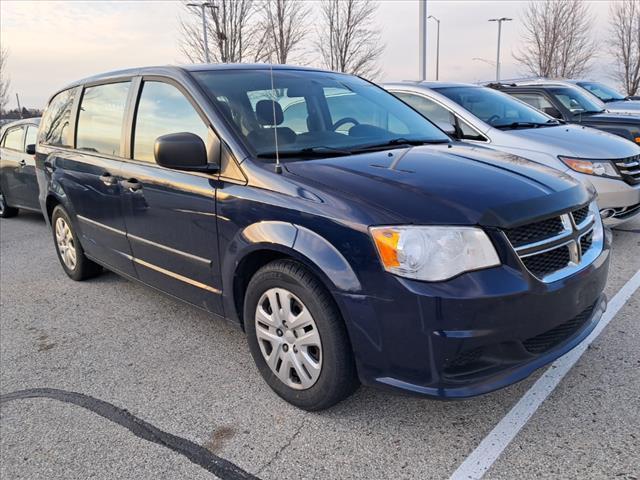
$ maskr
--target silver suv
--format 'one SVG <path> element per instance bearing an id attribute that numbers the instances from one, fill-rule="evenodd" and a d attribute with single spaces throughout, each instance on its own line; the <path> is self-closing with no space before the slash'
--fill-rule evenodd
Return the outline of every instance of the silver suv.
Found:
<path id="1" fill-rule="evenodd" d="M 551 117 L 508 95 L 489 88 L 469 84 L 436 82 L 405 82 L 384 84 L 384 87 L 410 105 L 430 120 L 455 138 L 513 154 L 562 170 L 585 183 L 594 185 L 598 193 L 598 203 L 605 222 L 611 226 L 625 222 L 640 215 L 640 146 L 612 134 L 582 126 L 566 124 Z"/>

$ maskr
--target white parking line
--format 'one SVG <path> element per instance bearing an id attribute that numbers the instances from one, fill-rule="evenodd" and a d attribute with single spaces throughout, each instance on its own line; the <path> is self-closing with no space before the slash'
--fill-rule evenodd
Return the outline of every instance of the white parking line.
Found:
<path id="1" fill-rule="evenodd" d="M 451 476 L 450 480 L 471 480 L 481 479 L 509 444 L 579 359 L 589 346 L 599 335 L 640 286 L 640 269 L 618 292 L 609 303 L 607 309 L 598 325 L 582 343 L 566 354 L 555 361 L 483 440 L 478 446 L 463 462 Z"/>

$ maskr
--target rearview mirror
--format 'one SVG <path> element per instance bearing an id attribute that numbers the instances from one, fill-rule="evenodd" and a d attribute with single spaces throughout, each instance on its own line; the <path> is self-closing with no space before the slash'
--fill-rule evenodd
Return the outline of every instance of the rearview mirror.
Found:
<path id="1" fill-rule="evenodd" d="M 30 144 L 26 146 L 26 153 L 29 155 L 35 155 L 36 153 L 36 145 L 34 144 Z"/>
<path id="2" fill-rule="evenodd" d="M 217 168 L 217 165 L 209 164 L 205 145 L 201 138 L 193 133 L 181 132 L 161 136 L 156 139 L 154 146 L 154 154 L 157 164 L 167 168 L 180 170 L 195 171 L 206 171 Z"/>
<path id="3" fill-rule="evenodd" d="M 558 119 L 562 119 L 562 115 L 561 113 L 557 108 L 553 107 L 545 107 L 543 110 L 546 114 Z"/>

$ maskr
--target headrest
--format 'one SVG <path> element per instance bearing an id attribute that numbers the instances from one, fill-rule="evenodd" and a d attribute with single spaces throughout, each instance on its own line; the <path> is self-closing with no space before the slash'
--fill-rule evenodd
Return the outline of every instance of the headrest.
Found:
<path id="1" fill-rule="evenodd" d="M 256 114 L 258 122 L 262 125 L 276 126 L 281 124 L 284 119 L 282 107 L 277 101 L 267 100 L 259 100 L 256 105 Z"/>

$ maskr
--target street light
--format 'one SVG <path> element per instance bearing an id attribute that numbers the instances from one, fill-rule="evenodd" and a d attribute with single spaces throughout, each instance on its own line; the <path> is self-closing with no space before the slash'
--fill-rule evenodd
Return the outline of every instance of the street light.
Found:
<path id="1" fill-rule="evenodd" d="M 496 81 L 500 81 L 500 55 L 501 33 L 501 28 L 502 22 L 508 21 L 512 21 L 512 18 L 502 17 L 498 18 L 489 19 L 488 21 L 493 22 L 498 22 L 498 34 L 497 49 L 496 72 Z"/>
<path id="2" fill-rule="evenodd" d="M 200 7 L 201 9 L 202 22 L 205 57 L 205 62 L 208 63 L 210 62 L 207 34 L 206 16 L 205 11 L 206 7 L 210 7 L 214 9 L 218 7 L 211 2 L 203 2 L 201 3 L 191 3 L 185 4 L 189 7 Z"/>
<path id="3" fill-rule="evenodd" d="M 428 19 L 432 19 L 436 21 L 437 23 L 437 43 L 436 64 L 436 81 L 440 80 L 439 79 L 439 55 L 440 33 L 440 20 L 434 16 L 430 15 L 426 18 Z"/>

